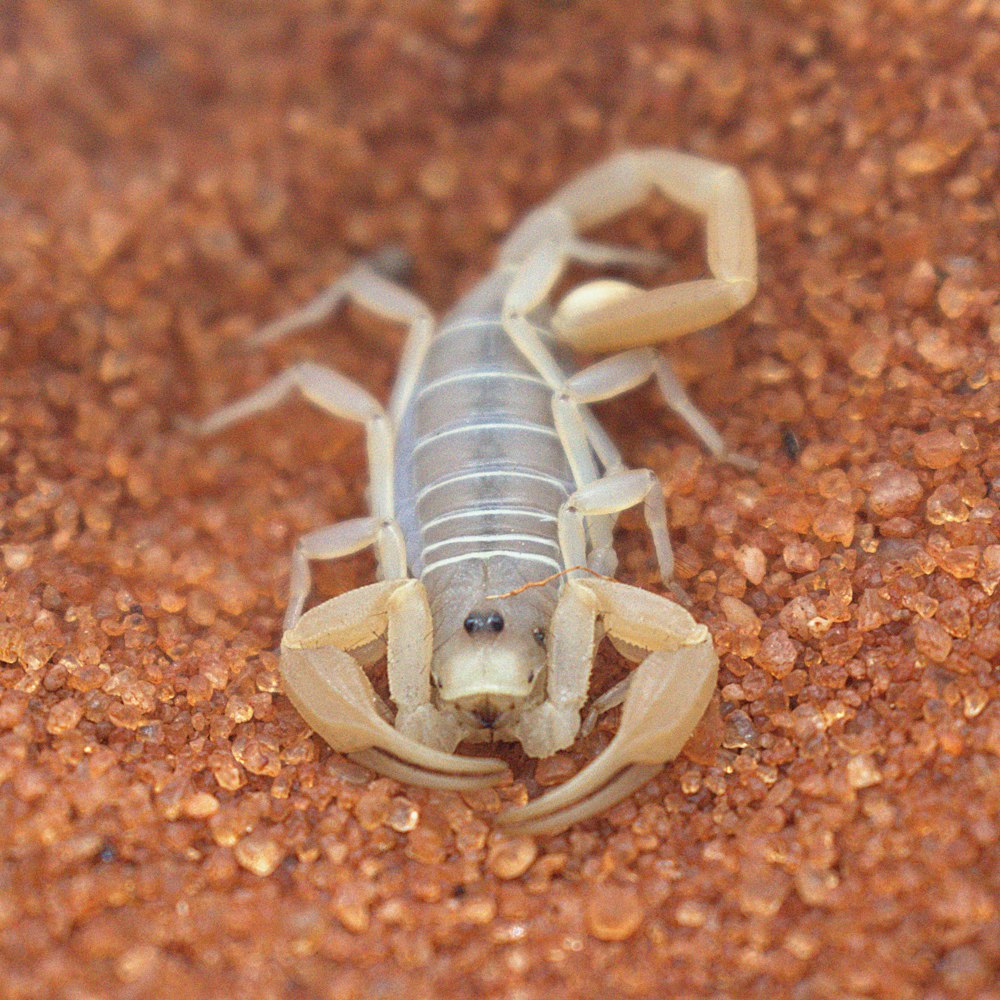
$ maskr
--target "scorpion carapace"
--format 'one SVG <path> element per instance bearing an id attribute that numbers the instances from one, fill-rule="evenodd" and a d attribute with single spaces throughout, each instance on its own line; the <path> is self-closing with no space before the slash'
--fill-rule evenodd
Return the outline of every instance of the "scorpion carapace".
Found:
<path id="1" fill-rule="evenodd" d="M 357 266 L 299 311 L 259 331 L 253 342 L 260 345 L 324 320 L 346 299 L 409 328 L 398 377 L 387 407 L 340 373 L 309 361 L 293 365 L 257 391 L 208 416 L 198 427 L 205 434 L 276 405 L 296 390 L 324 411 L 365 426 L 370 474 L 370 515 L 311 531 L 295 547 L 280 663 L 286 691 L 307 722 L 334 748 L 386 775 L 434 787 L 465 789 L 498 782 L 507 772 L 502 761 L 453 753 L 463 740 L 518 740 L 530 756 L 544 757 L 570 745 L 579 733 L 596 645 L 604 634 L 639 665 L 619 684 L 593 701 L 590 716 L 624 702 L 619 730 L 609 746 L 574 778 L 529 804 L 498 815 L 497 822 L 526 833 L 554 831 L 606 809 L 645 782 L 680 751 L 716 689 L 717 658 L 708 631 L 675 601 L 609 579 L 617 567 L 611 533 L 620 512 L 641 504 L 664 582 L 671 583 L 673 560 L 661 484 L 650 470 L 629 469 L 589 407 L 654 379 L 666 400 L 717 458 L 753 467 L 726 446 L 652 345 L 719 322 L 749 302 L 756 289 L 756 249 L 750 193 L 737 170 L 682 153 L 652 149 L 623 152 L 585 173 L 525 218 L 502 245 L 496 266 L 439 324 L 416 297 L 367 266 Z M 655 191 L 705 218 L 709 277 L 649 290 L 610 280 L 589 281 L 552 306 L 551 292 L 571 260 L 598 266 L 646 266 L 657 256 L 587 240 L 580 234 L 638 204 Z M 342 557 L 372 546 L 378 558 L 378 581 L 302 612 L 310 589 L 309 561 Z M 386 651 L 391 708 L 378 697 L 362 668 Z M 610 355 L 584 368 L 572 366 L 574 348 Z"/>

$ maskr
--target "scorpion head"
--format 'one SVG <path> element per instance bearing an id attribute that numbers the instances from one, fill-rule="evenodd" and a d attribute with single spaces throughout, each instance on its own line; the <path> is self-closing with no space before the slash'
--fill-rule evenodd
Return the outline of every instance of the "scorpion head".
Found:
<path id="1" fill-rule="evenodd" d="M 443 642 L 436 648 L 431 673 L 437 686 L 439 700 L 469 714 L 473 723 L 489 730 L 503 726 L 503 716 L 523 705 L 536 690 L 540 690 L 546 661 L 543 624 L 547 619 L 534 596 L 522 595 L 527 599 L 510 598 L 497 602 L 481 599 L 469 610 L 456 614 Z"/>

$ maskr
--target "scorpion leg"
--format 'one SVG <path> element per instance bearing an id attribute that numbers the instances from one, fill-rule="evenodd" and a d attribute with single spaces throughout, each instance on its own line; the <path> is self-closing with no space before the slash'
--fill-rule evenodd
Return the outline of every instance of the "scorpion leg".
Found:
<path id="1" fill-rule="evenodd" d="M 656 381 L 666 403 L 690 428 L 714 457 L 746 471 L 755 471 L 758 467 L 757 461 L 751 457 L 728 449 L 720 435 L 708 418 L 694 403 L 677 377 L 666 358 L 656 352 L 655 357 L 656 368 L 655 373 Z"/>
<path id="2" fill-rule="evenodd" d="M 622 704 L 627 695 L 632 674 L 618 682 L 593 701 L 588 712 L 581 725 L 579 735 L 583 738 L 592 732 L 600 715 Z M 645 651 L 642 651 L 639 661 L 645 658 Z"/>
<path id="3" fill-rule="evenodd" d="M 670 581 L 673 573 L 673 555 L 667 525 L 662 487 L 657 477 L 648 468 L 613 473 L 577 490 L 561 507 L 558 517 L 558 534 L 564 562 L 568 566 L 585 565 L 587 556 L 585 521 L 590 518 L 617 514 L 643 502 L 646 522 L 652 536 L 661 576 L 664 581 Z"/>
<path id="4" fill-rule="evenodd" d="M 388 634 L 390 667 L 390 692 L 408 708 L 414 710 L 425 695 L 429 698 L 429 666 L 424 685 L 423 671 L 396 670 L 400 660 L 421 659 L 425 654 L 421 622 L 408 620 L 414 588 L 422 588 L 416 580 L 382 581 L 339 596 L 308 611 L 283 637 L 280 667 L 287 695 L 310 727 L 334 748 L 378 772 L 406 781 L 439 788 L 469 789 L 497 783 L 505 774 L 505 765 L 497 759 L 458 756 L 424 745 L 388 723 L 380 714 L 378 697 L 351 651 Z"/>
<path id="5" fill-rule="evenodd" d="M 575 239 L 568 246 L 568 255 L 575 261 L 593 266 L 614 266 L 646 270 L 664 268 L 670 263 L 670 257 L 663 253 L 637 248 L 624 247 L 590 240 Z"/>
<path id="6" fill-rule="evenodd" d="M 405 544 L 397 524 L 391 520 L 380 521 L 372 516 L 332 524 L 301 536 L 295 546 L 292 556 L 288 604 L 283 625 L 285 632 L 300 618 L 311 588 L 310 561 L 327 561 L 351 555 L 370 546 L 375 546 L 381 566 L 391 568 L 395 572 L 383 574 L 392 578 L 400 578 L 405 574 L 398 570 Z"/>
<path id="7" fill-rule="evenodd" d="M 615 562 L 611 539 L 612 515 L 643 500 L 664 581 L 672 578 L 673 561 L 661 488 L 650 471 L 627 472 L 622 467 L 617 452 L 603 431 L 596 433 L 596 422 L 582 403 L 604 400 L 625 392 L 649 378 L 652 373 L 648 357 L 637 350 L 600 362 L 567 380 L 528 314 L 550 289 L 562 266 L 558 244 L 544 243 L 521 264 L 505 300 L 503 310 L 504 327 L 522 352 L 554 390 L 553 409 L 556 426 L 581 491 L 593 485 L 601 491 L 594 495 L 595 502 L 607 509 L 591 508 L 587 519 L 595 568 L 614 568 Z M 573 536 L 572 552 L 564 545 L 565 565 L 587 565 L 586 529 L 581 517 Z M 591 451 L 596 447 L 612 471 L 599 480 Z M 642 494 L 630 500 L 637 488 Z M 620 497 L 613 492 L 624 490 Z"/>
<path id="8" fill-rule="evenodd" d="M 406 554 L 402 535 L 394 519 L 393 494 L 393 434 L 388 417 L 379 402 L 365 389 L 336 371 L 306 360 L 294 364 L 254 392 L 223 407 L 196 424 L 194 428 L 200 434 L 213 433 L 241 420 L 277 406 L 295 391 L 301 392 L 307 400 L 332 415 L 365 425 L 370 479 L 371 518 L 338 526 L 332 526 L 306 537 L 296 549 L 293 559 L 292 580 L 286 627 L 299 615 L 309 589 L 308 558 L 331 558 L 356 551 L 368 544 L 375 544 L 379 562 L 379 575 L 383 580 L 406 576 Z"/>
<path id="9" fill-rule="evenodd" d="M 573 778 L 528 805 L 511 809 L 499 815 L 496 822 L 524 834 L 557 832 L 578 821 L 602 812 L 643 784 L 679 753 L 705 711 L 715 688 L 718 663 L 709 632 L 678 605 L 651 593 L 621 583 L 581 578 L 571 583 L 592 593 L 607 635 L 648 651 L 647 656 L 631 675 L 618 732 L 604 751 Z"/>
<path id="10" fill-rule="evenodd" d="M 706 416 L 695 405 L 674 373 L 667 359 L 651 348 L 640 348 L 622 352 L 588 366 L 571 377 L 566 384 L 565 394 L 574 404 L 587 404 L 609 400 L 630 391 L 654 376 L 667 405 L 685 422 L 712 455 L 718 459 L 751 471 L 756 468 L 756 462 L 752 459 L 730 450 Z"/>
<path id="11" fill-rule="evenodd" d="M 596 455 L 604 470 L 605 477 L 626 472 L 620 453 L 589 408 L 583 404 L 590 401 L 581 396 L 576 385 L 578 376 L 573 376 L 563 384 L 561 391 L 554 395 L 552 404 L 555 425 L 568 455 L 578 454 Z M 606 575 L 612 575 L 617 567 L 617 557 L 612 544 L 612 532 L 616 516 L 599 517 L 595 515 L 587 519 L 587 528 L 590 539 L 590 552 L 587 564 L 593 571 Z M 595 397 L 597 399 L 609 398 L 627 390 L 630 386 L 621 387 L 616 383 L 613 389 Z M 577 477 L 578 487 L 599 480 L 596 472 L 588 478 Z"/>
<path id="12" fill-rule="evenodd" d="M 566 402 L 561 394 L 553 398 L 553 414 L 555 426 L 578 487 L 598 480 L 600 476 L 594 457 L 595 452 L 587 420 L 590 412 Z M 587 522 L 587 530 L 590 542 L 587 566 L 595 572 L 607 575 L 613 574 L 617 565 L 617 557 L 613 547 L 612 533 L 614 522 L 612 517 L 594 517 Z"/>
<path id="13" fill-rule="evenodd" d="M 588 410 L 560 405 L 566 382 L 565 375 L 543 338 L 543 330 L 529 318 L 530 313 L 541 304 L 565 266 L 567 249 L 572 241 L 569 232 L 535 233 L 539 241 L 524 259 L 516 262 L 516 274 L 503 303 L 502 318 L 504 329 L 527 360 L 545 380 L 553 392 L 553 412 L 555 425 L 578 487 L 597 480 L 600 474 L 594 456 L 595 450 L 601 459 L 617 453 L 607 436 Z M 612 545 L 613 519 L 593 518 L 588 525 L 593 551 L 608 555 L 611 560 L 597 571 L 613 570 L 615 562 Z M 616 457 L 615 468 L 621 465 Z"/>
<path id="14" fill-rule="evenodd" d="M 247 341 L 249 347 L 259 347 L 324 321 L 347 299 L 387 320 L 406 323 L 409 329 L 398 368 L 398 375 L 388 407 L 394 427 L 398 425 L 399 419 L 412 393 L 423 357 L 429 344 L 434 322 L 431 312 L 419 298 L 364 264 L 359 264 L 335 281 L 312 300 L 292 313 L 264 326 Z"/>

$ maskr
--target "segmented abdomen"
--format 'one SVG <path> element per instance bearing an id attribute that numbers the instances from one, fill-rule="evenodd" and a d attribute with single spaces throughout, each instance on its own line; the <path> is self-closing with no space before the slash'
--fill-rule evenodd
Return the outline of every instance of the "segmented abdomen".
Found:
<path id="1" fill-rule="evenodd" d="M 525 579 L 537 579 L 563 569 L 557 538 L 556 513 L 573 488 L 571 472 L 552 420 L 552 390 L 525 361 L 496 318 L 460 314 L 447 320 L 432 341 L 401 430 L 397 448 L 397 513 L 406 538 L 411 572 L 429 583 L 443 568 L 470 561 L 506 557 L 521 562 Z"/>

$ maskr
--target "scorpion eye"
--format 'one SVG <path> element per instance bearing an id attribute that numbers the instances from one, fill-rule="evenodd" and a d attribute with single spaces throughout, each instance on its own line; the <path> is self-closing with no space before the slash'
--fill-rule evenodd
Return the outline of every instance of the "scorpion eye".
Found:
<path id="1" fill-rule="evenodd" d="M 469 635 L 484 631 L 498 633 L 503 630 L 505 623 L 503 617 L 499 612 L 493 610 L 488 612 L 474 611 L 469 614 L 462 625 Z"/>
<path id="2" fill-rule="evenodd" d="M 532 630 L 532 635 L 537 644 L 543 647 L 545 646 L 545 632 L 541 627 L 537 627 Z"/>

